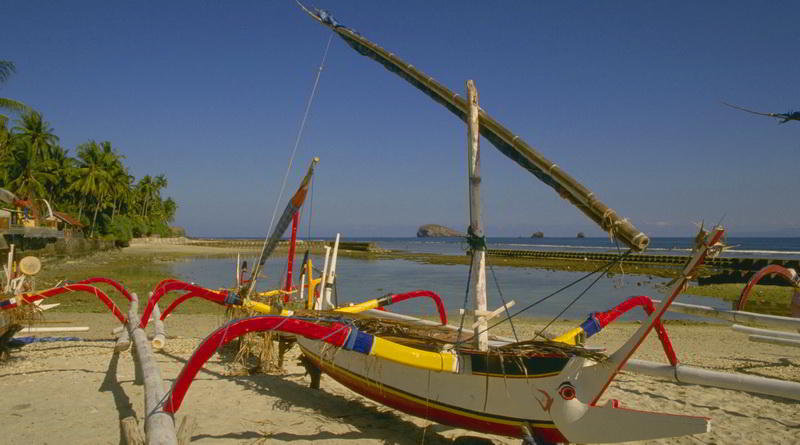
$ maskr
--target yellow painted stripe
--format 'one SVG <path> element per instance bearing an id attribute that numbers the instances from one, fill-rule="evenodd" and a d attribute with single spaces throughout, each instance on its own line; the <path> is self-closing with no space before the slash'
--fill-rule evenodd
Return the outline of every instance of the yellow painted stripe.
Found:
<path id="1" fill-rule="evenodd" d="M 487 415 L 482 415 L 472 412 L 461 410 L 448 405 L 439 404 L 429 399 L 424 399 L 371 380 L 354 373 L 331 362 L 325 361 L 302 346 L 298 345 L 304 353 L 316 358 L 319 362 L 343 374 L 366 385 L 375 387 L 383 392 L 387 392 L 396 396 L 413 402 L 419 404 L 436 408 L 440 410 L 479 420 L 516 426 L 529 423 L 535 427 L 556 429 L 555 425 L 551 423 L 547 423 L 531 422 L 527 420 L 524 422 L 511 420 L 500 417 L 495 417 Z"/>
<path id="2" fill-rule="evenodd" d="M 267 304 L 258 302 L 246 298 L 243 302 L 243 307 L 249 309 L 265 314 L 274 315 L 288 316 L 292 315 L 292 311 L 282 310 L 278 311 L 278 309 L 271 306 Z"/>
<path id="3" fill-rule="evenodd" d="M 558 337 L 553 339 L 553 341 L 559 342 L 571 345 L 577 345 L 577 337 L 584 333 L 583 327 L 577 327 Z"/>
<path id="4" fill-rule="evenodd" d="M 378 307 L 378 299 L 374 299 L 362 303 L 350 306 L 341 307 L 334 309 L 338 312 L 351 313 L 359 313 L 370 309 L 374 309 Z"/>
<path id="5" fill-rule="evenodd" d="M 457 372 L 456 362 L 456 358 L 453 354 L 425 351 L 409 347 L 375 336 L 370 354 L 382 358 L 401 364 L 418 368 L 431 370 L 439 372 Z"/>

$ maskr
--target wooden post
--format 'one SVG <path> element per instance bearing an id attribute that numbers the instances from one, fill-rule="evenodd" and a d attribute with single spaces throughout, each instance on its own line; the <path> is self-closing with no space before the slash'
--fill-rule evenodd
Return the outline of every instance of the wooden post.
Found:
<path id="1" fill-rule="evenodd" d="M 145 429 L 148 445 L 177 445 L 174 421 L 173 417 L 164 411 L 160 405 L 165 397 L 164 384 L 145 332 L 138 325 L 138 296 L 134 293 L 132 297 L 131 305 L 128 315 L 128 328 L 129 334 L 135 346 L 135 350 L 144 379 L 145 401 Z"/>
<path id="2" fill-rule="evenodd" d="M 153 309 L 154 336 L 151 343 L 153 348 L 157 350 L 161 349 L 165 346 L 166 340 L 166 336 L 164 323 L 161 319 L 161 312 L 157 303 Z"/>
<path id="3" fill-rule="evenodd" d="M 184 416 L 180 424 L 177 435 L 178 437 L 178 445 L 187 445 L 191 442 L 191 438 L 194 430 L 197 424 L 195 418 L 192 416 Z"/>
<path id="4" fill-rule="evenodd" d="M 481 213 L 480 186 L 481 179 L 480 175 L 479 110 L 477 89 L 473 80 L 466 81 L 469 107 L 468 122 L 468 147 L 469 200 L 471 236 L 480 238 L 484 236 Z M 487 309 L 487 300 L 485 274 L 485 268 L 486 248 L 483 246 L 472 250 L 472 271 L 473 277 L 472 282 L 475 301 L 475 346 L 481 351 L 488 351 L 488 337 L 486 317 Z"/>
<path id="5" fill-rule="evenodd" d="M 133 415 L 120 420 L 120 423 L 125 445 L 145 445 L 145 440 L 139 427 L 136 419 Z"/>

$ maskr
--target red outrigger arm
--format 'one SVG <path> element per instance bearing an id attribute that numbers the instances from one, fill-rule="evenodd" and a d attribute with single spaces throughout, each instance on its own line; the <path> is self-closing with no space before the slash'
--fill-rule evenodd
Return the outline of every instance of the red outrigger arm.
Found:
<path id="1" fill-rule="evenodd" d="M 32 303 L 36 301 L 41 300 L 69 292 L 85 292 L 97 296 L 109 309 L 112 313 L 121 323 L 126 324 L 127 320 L 121 311 L 109 297 L 106 293 L 96 287 L 85 284 L 76 283 L 62 286 L 34 294 L 23 294 L 18 297 L 0 302 L 0 309 L 10 309 L 18 306 L 17 298 L 24 303 Z"/>
<path id="2" fill-rule="evenodd" d="M 642 296 L 631 297 L 610 310 L 605 312 L 592 313 L 581 326 L 587 337 L 590 337 L 598 332 L 625 313 L 634 308 L 640 306 L 645 310 L 648 315 L 652 314 L 655 310 L 654 304 L 649 296 Z M 653 326 L 664 349 L 666 355 L 671 365 L 676 366 L 678 362 L 673 346 L 666 330 L 661 320 L 657 319 Z"/>
<path id="3" fill-rule="evenodd" d="M 432 291 L 422 290 L 418 290 L 401 294 L 392 295 L 378 300 L 378 304 L 377 308 L 381 308 L 398 302 L 421 297 L 428 297 L 435 303 L 440 319 L 442 325 L 446 325 L 448 321 L 447 313 L 440 296 Z"/>
<path id="4" fill-rule="evenodd" d="M 351 330 L 350 326 L 337 322 L 331 322 L 328 326 L 301 319 L 276 316 L 260 316 L 234 321 L 216 330 L 207 337 L 190 358 L 173 384 L 168 397 L 164 402 L 163 411 L 174 414 L 180 407 L 183 399 L 197 373 L 215 352 L 219 348 L 236 338 L 250 332 L 275 330 L 303 336 L 307 338 L 323 341 L 337 347 L 343 346 L 347 340 Z"/>
<path id="5" fill-rule="evenodd" d="M 144 329 L 147 325 L 149 319 L 154 307 L 158 302 L 162 296 L 169 292 L 179 290 L 188 290 L 189 292 L 178 299 L 163 313 L 161 319 L 165 319 L 166 315 L 173 310 L 176 306 L 190 297 L 197 296 L 219 304 L 233 304 L 239 298 L 236 294 L 225 291 L 217 292 L 206 289 L 199 286 L 172 279 L 167 279 L 158 284 L 149 299 L 140 321 L 140 327 Z"/>
<path id="6" fill-rule="evenodd" d="M 120 283 L 114 280 L 108 278 L 102 277 L 93 277 L 77 282 L 77 284 L 85 284 L 104 283 L 112 286 L 129 301 L 132 301 L 132 297 L 128 290 Z"/>
<path id="7" fill-rule="evenodd" d="M 163 312 L 160 319 L 164 320 L 181 304 L 190 298 L 199 297 L 222 305 L 241 304 L 242 299 L 234 293 L 227 291 L 213 291 L 199 286 L 174 279 L 166 279 L 159 283 L 155 288 L 142 315 L 140 326 L 145 329 L 155 305 L 167 292 L 187 290 L 188 292 L 174 300 Z M 372 308 L 379 309 L 392 304 L 410 299 L 424 297 L 430 298 L 436 306 L 442 324 L 446 325 L 448 320 L 446 311 L 440 296 L 432 291 L 421 290 L 392 295 L 362 303 L 358 305 L 339 308 L 342 312 L 354 312 L 354 308 L 368 309 Z"/>
<path id="8" fill-rule="evenodd" d="M 743 290 L 737 303 L 736 310 L 743 311 L 745 307 L 749 294 L 754 286 L 764 277 L 770 275 L 775 274 L 783 278 L 795 288 L 795 297 L 800 303 L 800 298 L 796 295 L 800 295 L 800 277 L 797 272 L 793 269 L 774 264 L 763 268 L 752 277 Z"/>

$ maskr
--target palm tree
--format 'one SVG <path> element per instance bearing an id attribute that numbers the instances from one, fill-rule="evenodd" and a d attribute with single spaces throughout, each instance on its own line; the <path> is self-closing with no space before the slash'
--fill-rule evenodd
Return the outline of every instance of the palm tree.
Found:
<path id="1" fill-rule="evenodd" d="M 9 173 L 13 164 L 13 156 L 12 152 L 13 144 L 13 134 L 6 129 L 5 121 L 0 120 L 0 185 L 4 185 L 8 181 Z"/>
<path id="2" fill-rule="evenodd" d="M 175 216 L 178 207 L 176 202 L 170 197 L 164 200 L 162 208 L 163 215 L 165 224 L 166 223 L 172 222 Z"/>
<path id="3" fill-rule="evenodd" d="M 55 135 L 49 123 L 43 120 L 42 116 L 39 112 L 30 110 L 22 115 L 18 126 L 14 127 L 17 133 L 17 137 L 21 140 L 29 142 L 35 151 L 35 156 L 44 159 L 48 159 L 51 152 L 50 148 L 60 139 Z"/>
<path id="4" fill-rule="evenodd" d="M 69 190 L 74 190 L 83 195 L 83 199 L 80 205 L 79 218 L 81 216 L 84 205 L 91 196 L 96 200 L 96 204 L 90 237 L 93 235 L 96 222 L 96 216 L 103 199 L 108 192 L 110 181 L 109 179 L 110 175 L 108 169 L 108 159 L 103 150 L 95 141 L 91 141 L 81 145 L 77 148 L 78 163 L 78 167 L 76 168 L 77 178 L 70 186 Z"/>
<path id="5" fill-rule="evenodd" d="M 142 201 L 141 215 L 147 217 L 148 203 L 153 194 L 154 186 L 153 180 L 151 176 L 145 175 L 139 182 L 136 186 L 139 197 Z"/>
<path id="6" fill-rule="evenodd" d="M 67 190 L 74 176 L 75 159 L 68 156 L 68 151 L 57 145 L 53 145 L 48 148 L 48 152 L 46 158 L 49 162 L 51 172 L 55 177 L 55 181 L 47 183 L 48 195 L 52 201 L 59 203 L 67 200 Z"/>
<path id="7" fill-rule="evenodd" d="M 14 179 L 8 183 L 9 188 L 19 196 L 31 200 L 47 197 L 47 193 L 46 184 L 56 181 L 56 177 L 52 172 L 52 161 L 44 161 L 36 158 L 36 151 L 33 146 L 29 141 L 21 141 L 17 147 L 13 150 L 13 163 L 11 171 L 11 175 Z"/>
<path id="8" fill-rule="evenodd" d="M 0 111 L 4 110 L 16 112 L 25 112 L 31 110 L 28 106 L 21 102 L 12 99 L 0 97 Z M 15 66 L 12 61 L 0 60 L 0 85 L 6 82 L 11 75 L 15 72 Z M 0 114 L 0 123 L 4 123 L 8 120 L 8 116 Z"/>

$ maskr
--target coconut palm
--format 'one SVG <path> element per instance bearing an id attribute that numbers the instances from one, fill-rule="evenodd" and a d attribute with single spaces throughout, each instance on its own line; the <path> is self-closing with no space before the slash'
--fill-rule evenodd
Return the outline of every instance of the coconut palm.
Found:
<path id="1" fill-rule="evenodd" d="M 162 209 L 163 217 L 164 222 L 167 223 L 172 222 L 175 216 L 178 207 L 176 202 L 170 197 L 163 201 Z"/>
<path id="2" fill-rule="evenodd" d="M 53 145 L 48 148 L 46 158 L 49 162 L 48 164 L 51 169 L 51 173 L 55 176 L 55 181 L 47 184 L 48 197 L 55 202 L 62 202 L 67 200 L 67 190 L 74 178 L 75 159 L 68 156 L 68 151 L 57 145 Z"/>
<path id="3" fill-rule="evenodd" d="M 95 210 L 92 225 L 92 231 L 90 237 L 94 232 L 97 212 L 109 190 L 110 176 L 108 169 L 108 162 L 107 157 L 104 152 L 94 140 L 81 145 L 77 148 L 78 164 L 76 169 L 77 179 L 71 184 L 69 189 L 77 191 L 83 198 L 80 204 L 79 213 L 79 219 L 81 216 L 83 208 L 90 198 L 94 198 L 96 202 Z"/>
<path id="4" fill-rule="evenodd" d="M 52 172 L 52 161 L 44 161 L 36 157 L 36 151 L 30 141 L 21 141 L 13 151 L 12 155 L 13 163 L 11 170 L 11 176 L 13 179 L 8 182 L 8 187 L 19 196 L 31 200 L 47 197 L 47 190 L 46 185 L 56 181 L 56 177 Z"/>
<path id="5" fill-rule="evenodd" d="M 148 205 L 150 200 L 154 192 L 154 186 L 153 179 L 150 175 L 146 175 L 142 178 L 141 178 L 136 187 L 138 197 L 141 201 L 142 205 L 141 210 L 141 215 L 147 217 Z"/>
<path id="6" fill-rule="evenodd" d="M 0 97 L 0 111 L 25 112 L 31 110 L 28 106 L 21 102 L 12 99 Z M 5 60 L 0 60 L 0 85 L 6 82 L 15 71 L 15 66 L 12 62 Z M 0 113 L 0 123 L 4 123 L 8 120 L 8 116 Z"/>
<path id="7" fill-rule="evenodd" d="M 13 134 L 6 128 L 5 121 L 0 120 L 0 185 L 5 185 L 9 179 L 9 175 L 13 162 L 12 152 L 13 142 Z"/>
<path id="8" fill-rule="evenodd" d="M 41 113 L 34 111 L 28 111 L 22 115 L 17 126 L 14 127 L 18 139 L 29 142 L 35 151 L 35 156 L 44 159 L 49 159 L 51 152 L 51 147 L 55 145 L 59 139 L 54 133 L 48 122 L 44 121 Z"/>

